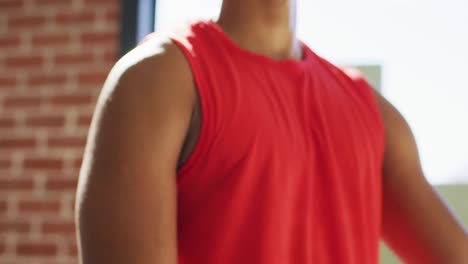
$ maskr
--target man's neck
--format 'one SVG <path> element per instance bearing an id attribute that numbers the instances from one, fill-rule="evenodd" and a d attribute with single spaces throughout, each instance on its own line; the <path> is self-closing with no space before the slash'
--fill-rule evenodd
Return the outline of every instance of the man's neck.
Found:
<path id="1" fill-rule="evenodd" d="M 217 23 L 229 37 L 233 39 L 239 46 L 247 50 L 279 60 L 284 59 L 301 59 L 302 53 L 299 43 L 296 37 L 295 25 L 296 23 L 296 0 L 224 0 L 220 16 Z"/>

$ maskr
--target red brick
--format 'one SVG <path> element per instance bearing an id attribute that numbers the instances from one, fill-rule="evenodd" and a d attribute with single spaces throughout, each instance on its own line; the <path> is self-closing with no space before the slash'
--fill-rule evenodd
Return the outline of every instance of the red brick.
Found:
<path id="1" fill-rule="evenodd" d="M 59 159 L 47 158 L 29 158 L 24 160 L 24 167 L 27 169 L 61 169 L 63 166 L 63 161 Z"/>
<path id="2" fill-rule="evenodd" d="M 78 247 L 76 243 L 71 243 L 70 245 L 69 243 L 68 250 L 68 255 L 71 256 L 75 257 L 78 256 Z"/>
<path id="3" fill-rule="evenodd" d="M 10 160 L 0 160 L 0 170 L 2 169 L 6 169 L 11 167 L 12 165 L 12 161 Z"/>
<path id="4" fill-rule="evenodd" d="M 56 260 L 54 261 L 50 260 L 46 262 L 39 262 L 42 264 L 42 263 L 47 264 L 81 264 L 78 262 L 78 258 L 70 258 L 65 261 L 63 260 Z M 22 263 L 4 263 L 7 264 L 24 264 Z"/>
<path id="5" fill-rule="evenodd" d="M 71 39 L 70 35 L 66 34 L 41 34 L 34 36 L 32 39 L 32 45 L 35 47 L 48 47 L 69 45 L 71 41 Z"/>
<path id="6" fill-rule="evenodd" d="M 0 138 L 0 149 L 19 149 L 32 148 L 36 147 L 36 140 L 33 138 Z"/>
<path id="7" fill-rule="evenodd" d="M 22 0 L 1 0 L 0 3 L 0 10 L 5 11 L 21 10 L 22 9 L 24 5 L 24 1 Z"/>
<path id="8" fill-rule="evenodd" d="M 69 24 L 76 25 L 82 23 L 95 23 L 95 19 L 96 17 L 95 13 L 91 12 L 85 12 L 81 13 L 76 13 L 68 14 L 60 13 L 55 17 L 55 21 L 60 24 L 71 25 Z"/>
<path id="9" fill-rule="evenodd" d="M 20 199 L 19 204 L 19 209 L 21 212 L 36 213 L 55 213 L 59 212 L 60 208 L 60 202 L 56 200 L 47 201 L 33 200 L 25 201 Z"/>
<path id="10" fill-rule="evenodd" d="M 113 64 L 116 62 L 117 62 L 117 53 L 114 51 L 110 51 L 112 52 L 105 52 L 103 56 L 104 62 L 108 63 Z"/>
<path id="11" fill-rule="evenodd" d="M 58 250 L 58 248 L 56 244 L 52 243 L 47 243 L 43 241 L 39 241 L 37 242 L 21 242 L 17 244 L 16 251 L 19 256 L 53 256 L 57 254 Z"/>
<path id="12" fill-rule="evenodd" d="M 6 212 L 7 210 L 7 202 L 4 200 L 0 200 L 0 215 Z"/>
<path id="13" fill-rule="evenodd" d="M 67 76 L 65 74 L 61 73 L 49 72 L 51 73 L 47 73 L 30 77 L 28 81 L 28 85 L 33 86 L 43 86 L 54 85 L 58 85 L 62 84 L 65 85 L 67 80 Z"/>
<path id="14" fill-rule="evenodd" d="M 91 125 L 92 119 L 92 115 L 82 115 L 78 117 L 78 126 L 81 127 L 89 127 Z"/>
<path id="15" fill-rule="evenodd" d="M 5 191 L 23 191 L 32 190 L 34 187 L 34 182 L 32 178 L 8 178 L 10 179 L 1 178 L 0 181 L 0 190 Z"/>
<path id="16" fill-rule="evenodd" d="M 49 233 L 74 234 L 75 232 L 75 226 L 73 222 L 57 221 L 50 221 L 42 224 L 42 229 L 43 233 Z"/>
<path id="17" fill-rule="evenodd" d="M 93 102 L 93 98 L 92 96 L 88 94 L 89 95 L 63 95 L 52 97 L 51 100 L 52 105 L 61 106 L 74 106 L 85 105 L 89 105 Z"/>
<path id="18" fill-rule="evenodd" d="M 4 254 L 6 251 L 6 244 L 5 246 L 4 242 L 0 242 L 0 255 Z"/>
<path id="19" fill-rule="evenodd" d="M 47 179 L 46 184 L 46 188 L 47 190 L 58 191 L 65 190 L 72 191 L 76 190 L 77 186 L 77 179 L 69 179 L 57 178 L 53 178 L 51 179 Z"/>
<path id="20" fill-rule="evenodd" d="M 65 148 L 76 147 L 84 147 L 86 143 L 86 138 L 84 137 L 53 137 L 48 139 L 47 143 L 49 147 L 61 147 Z"/>
<path id="21" fill-rule="evenodd" d="M 3 128 L 10 128 L 15 126 L 15 119 L 11 117 L 0 117 L 0 129 Z"/>
<path id="22" fill-rule="evenodd" d="M 8 27 L 10 30 L 25 29 L 31 29 L 41 27 L 45 25 L 46 21 L 46 16 L 34 15 L 25 16 L 27 15 L 23 15 L 21 16 L 13 16 L 9 19 L 8 23 Z"/>
<path id="23" fill-rule="evenodd" d="M 81 54 L 60 54 L 55 56 L 54 59 L 54 63 L 58 66 L 76 66 L 79 64 L 90 64 L 94 63 L 94 57 L 92 53 L 85 53 Z"/>
<path id="24" fill-rule="evenodd" d="M 38 107 L 41 103 L 42 99 L 40 97 L 36 96 L 18 96 L 16 97 L 9 97 L 5 98 L 4 102 L 4 106 L 7 108 L 15 108 L 34 107 Z"/>
<path id="25" fill-rule="evenodd" d="M 94 32 L 92 33 L 83 33 L 81 37 L 81 40 L 84 45 L 95 44 L 118 45 L 118 33 L 116 32 L 103 32 L 97 33 L 99 32 Z"/>
<path id="26" fill-rule="evenodd" d="M 81 168 L 82 163 L 83 161 L 81 157 L 76 159 L 75 159 L 73 163 L 73 167 L 78 169 Z"/>
<path id="27" fill-rule="evenodd" d="M 6 59 L 6 63 L 7 67 L 23 68 L 24 67 L 36 67 L 43 66 L 44 64 L 44 58 L 43 56 L 33 55 L 15 55 L 17 56 L 9 57 Z"/>
<path id="28" fill-rule="evenodd" d="M 108 10 L 110 11 L 106 12 L 105 17 L 106 21 L 113 23 L 116 23 L 120 22 L 121 16 L 121 14 L 119 10 L 117 9 L 113 9 L 115 10 Z"/>
<path id="29" fill-rule="evenodd" d="M 32 127 L 63 127 L 65 124 L 65 117 L 63 116 L 34 116 L 32 117 L 28 117 L 26 120 L 26 125 Z"/>
<path id="30" fill-rule="evenodd" d="M 0 36 L 0 46 L 2 49 L 5 48 L 17 47 L 21 42 L 20 37 L 17 35 L 2 35 L 4 36 Z M 1 4 L 2 3 L 0 0 L 0 9 L 2 9 Z"/>
<path id="31" fill-rule="evenodd" d="M 28 222 L 24 221 L 16 220 L 13 221 L 9 220 L 0 220 L 0 232 L 4 233 L 5 232 L 23 233 L 27 233 L 31 230 L 31 226 Z"/>
<path id="32" fill-rule="evenodd" d="M 63 7 L 71 6 L 73 0 L 35 0 L 35 5 L 38 7 L 44 6 L 46 5 L 56 7 L 58 6 Z"/>
<path id="33" fill-rule="evenodd" d="M 80 74 L 78 78 L 79 84 L 94 85 L 103 85 L 104 83 L 107 78 L 108 74 L 107 72 L 99 72 L 97 73 L 84 73 Z"/>
<path id="34" fill-rule="evenodd" d="M 100 4 L 104 5 L 117 4 L 117 5 L 119 4 L 119 0 L 84 0 L 84 3 L 87 4 Z"/>
<path id="35" fill-rule="evenodd" d="M 0 76 L 0 89 L 14 89 L 17 83 L 17 79 L 13 76 Z"/>

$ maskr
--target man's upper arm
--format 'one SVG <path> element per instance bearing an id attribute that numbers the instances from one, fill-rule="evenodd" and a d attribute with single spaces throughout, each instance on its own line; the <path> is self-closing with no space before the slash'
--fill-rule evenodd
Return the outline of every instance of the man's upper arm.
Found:
<path id="1" fill-rule="evenodd" d="M 77 219 L 81 262 L 85 264 L 110 263 L 116 264 L 123 263 L 141 264 L 152 263 L 176 263 L 176 168 L 180 150 L 185 137 L 196 96 L 189 67 L 180 50 L 171 43 L 161 43 L 157 40 L 150 40 L 133 50 L 116 64 L 107 79 L 97 105 L 89 136 L 80 177 L 77 198 Z"/>
<path id="2" fill-rule="evenodd" d="M 468 263 L 468 240 L 466 234 L 461 226 L 425 178 L 421 166 L 415 140 L 407 123 L 401 115 L 392 105 L 376 92 L 375 95 L 384 121 L 386 142 L 383 169 L 383 236 L 389 246 L 402 258 L 408 263 Z"/>

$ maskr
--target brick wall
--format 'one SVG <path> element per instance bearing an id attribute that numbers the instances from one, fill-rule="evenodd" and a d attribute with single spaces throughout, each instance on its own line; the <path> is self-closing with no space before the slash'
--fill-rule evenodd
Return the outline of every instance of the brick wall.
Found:
<path id="1" fill-rule="evenodd" d="M 73 214 L 74 192 L 87 132 L 96 98 L 106 76 L 117 56 L 119 21 L 119 0 L 0 0 L 0 263 L 41 264 L 76 263 L 76 245 L 74 231 Z"/>

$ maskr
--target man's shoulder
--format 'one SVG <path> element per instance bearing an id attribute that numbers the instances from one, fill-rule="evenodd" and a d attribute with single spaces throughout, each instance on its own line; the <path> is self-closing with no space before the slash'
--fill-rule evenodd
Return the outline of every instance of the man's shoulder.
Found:
<path id="1" fill-rule="evenodd" d="M 178 77 L 177 79 L 186 75 L 191 75 L 190 67 L 181 49 L 168 37 L 156 35 L 141 43 L 122 57 L 114 66 L 111 72 L 114 72 L 119 75 L 123 76 L 141 78 L 150 81 L 156 79 L 154 78 L 163 76 L 167 79 L 173 77 Z"/>
<path id="2" fill-rule="evenodd" d="M 149 100 L 154 96 L 161 93 L 172 93 L 182 96 L 189 96 L 194 88 L 193 80 L 190 67 L 182 52 L 173 41 L 167 37 L 161 36 L 153 36 L 130 51 L 117 61 L 111 70 L 108 76 L 101 93 L 101 97 L 109 97 L 116 93 L 122 94 L 134 97 L 140 97 L 144 100 Z"/>

